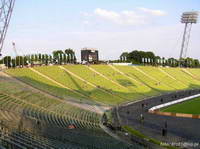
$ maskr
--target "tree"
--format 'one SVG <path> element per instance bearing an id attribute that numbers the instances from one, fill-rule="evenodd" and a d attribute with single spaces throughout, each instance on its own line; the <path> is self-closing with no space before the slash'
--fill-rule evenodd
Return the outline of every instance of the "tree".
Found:
<path id="1" fill-rule="evenodd" d="M 194 66 L 195 68 L 199 68 L 200 67 L 200 63 L 198 59 L 194 59 Z"/>
<path id="2" fill-rule="evenodd" d="M 135 51 L 130 52 L 127 57 L 127 61 L 130 62 L 132 62 L 134 64 L 141 64 L 142 62 L 142 58 L 139 52 L 140 51 L 135 50 Z"/>
<path id="3" fill-rule="evenodd" d="M 46 53 L 45 55 L 45 65 L 48 65 L 49 61 L 49 57 Z"/>
<path id="4" fill-rule="evenodd" d="M 11 60 L 12 66 L 14 69 L 16 66 L 16 60 L 14 59 Z"/>
<path id="5" fill-rule="evenodd" d="M 37 62 L 38 62 L 38 56 L 39 55 L 35 54 L 34 61 Z"/>
<path id="6" fill-rule="evenodd" d="M 32 54 L 31 57 L 31 64 L 34 64 L 35 58 L 34 60 L 35 55 Z"/>
<path id="7" fill-rule="evenodd" d="M 55 50 L 57 51 L 53 51 L 53 55 L 54 63 L 57 64 L 61 64 L 62 63 L 60 57 L 61 54 L 62 56 L 63 52 L 62 50 Z"/>
<path id="8" fill-rule="evenodd" d="M 49 55 L 49 60 L 52 65 L 53 61 L 52 55 Z"/>
<path id="9" fill-rule="evenodd" d="M 11 56 L 5 56 L 3 59 L 4 65 L 9 68 L 11 67 Z"/>
<path id="10" fill-rule="evenodd" d="M 21 56 L 17 56 L 16 59 L 16 66 L 23 66 L 23 57 Z"/>
<path id="11" fill-rule="evenodd" d="M 0 64 L 4 64 L 3 61 L 3 59 L 0 59 Z"/>
<path id="12" fill-rule="evenodd" d="M 127 52 L 123 52 L 120 56 L 120 61 L 123 62 L 127 62 L 127 58 L 129 53 Z"/>
<path id="13" fill-rule="evenodd" d="M 45 64 L 45 56 L 46 55 L 42 54 L 42 64 Z"/>
<path id="14" fill-rule="evenodd" d="M 42 54 L 39 54 L 38 57 L 39 62 L 41 63 L 42 59 Z"/>
<path id="15" fill-rule="evenodd" d="M 68 63 L 67 62 L 67 58 L 66 54 L 64 54 L 63 59 L 64 64 Z"/>
<path id="16" fill-rule="evenodd" d="M 145 59 L 145 60 L 147 59 L 150 64 L 154 64 L 155 62 L 155 56 L 153 52 L 148 52 L 140 51 L 134 50 L 136 51 L 133 51 L 129 53 L 128 53 L 127 57 L 127 61 L 130 62 L 132 62 L 134 64 L 141 64 L 144 62 L 141 60 Z"/>
<path id="17" fill-rule="evenodd" d="M 27 56 L 23 56 L 23 66 L 27 66 L 28 64 L 28 60 Z"/>
<path id="18" fill-rule="evenodd" d="M 67 54 L 69 64 L 70 63 L 75 63 L 76 62 L 75 53 L 73 50 L 74 49 L 69 49 L 71 48 L 65 50 L 65 54 Z"/>

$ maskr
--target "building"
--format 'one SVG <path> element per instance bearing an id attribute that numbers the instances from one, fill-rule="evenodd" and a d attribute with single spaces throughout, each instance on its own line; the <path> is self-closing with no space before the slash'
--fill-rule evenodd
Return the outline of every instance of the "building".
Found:
<path id="1" fill-rule="evenodd" d="M 98 50 L 90 48 L 83 48 L 81 51 L 81 61 L 84 62 L 93 63 L 97 63 L 99 61 L 99 57 Z"/>

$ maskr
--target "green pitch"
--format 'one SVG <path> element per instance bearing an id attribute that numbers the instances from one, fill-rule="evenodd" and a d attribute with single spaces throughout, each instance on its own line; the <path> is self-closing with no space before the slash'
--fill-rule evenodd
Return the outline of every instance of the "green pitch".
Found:
<path id="1" fill-rule="evenodd" d="M 200 97 L 196 98 L 193 99 L 179 104 L 173 105 L 162 110 L 162 112 L 169 112 L 178 113 L 193 114 L 200 114 Z"/>

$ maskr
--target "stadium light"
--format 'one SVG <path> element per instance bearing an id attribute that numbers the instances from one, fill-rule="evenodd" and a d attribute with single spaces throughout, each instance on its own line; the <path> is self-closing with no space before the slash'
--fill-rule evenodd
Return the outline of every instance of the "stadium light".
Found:
<path id="1" fill-rule="evenodd" d="M 185 12 L 182 14 L 181 23 L 197 23 L 198 16 L 198 12 Z"/>
<path id="2" fill-rule="evenodd" d="M 182 42 L 180 56 L 180 61 L 182 58 L 186 58 L 187 54 L 188 47 L 189 43 L 191 30 L 192 26 L 192 24 L 196 24 L 198 20 L 198 18 L 199 12 L 195 11 L 190 11 L 192 12 L 184 12 L 182 15 L 181 19 L 181 23 L 185 24 L 185 26 Z"/>

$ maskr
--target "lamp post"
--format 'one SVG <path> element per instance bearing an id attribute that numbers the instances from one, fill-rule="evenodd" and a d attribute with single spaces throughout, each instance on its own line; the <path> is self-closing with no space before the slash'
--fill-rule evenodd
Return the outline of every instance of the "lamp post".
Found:
<path id="1" fill-rule="evenodd" d="M 192 24 L 196 24 L 198 19 L 198 12 L 196 11 L 192 11 L 190 12 L 184 12 L 182 15 L 181 19 L 181 23 L 185 24 L 184 32 L 182 42 L 180 56 L 180 61 L 184 58 L 186 58 L 187 54 L 188 47 L 191 33 L 192 25 Z"/>

